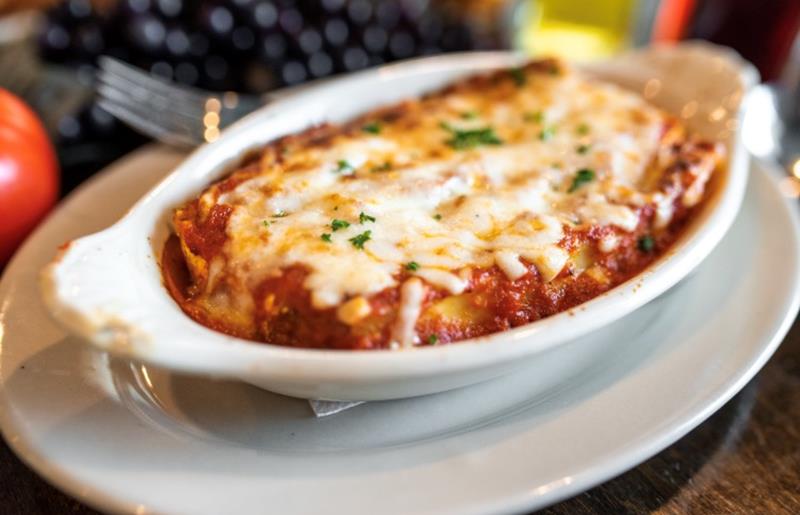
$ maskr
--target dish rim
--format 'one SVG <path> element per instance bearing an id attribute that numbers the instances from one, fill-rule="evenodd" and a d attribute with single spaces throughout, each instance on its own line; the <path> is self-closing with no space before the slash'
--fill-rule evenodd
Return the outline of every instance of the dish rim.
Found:
<path id="1" fill-rule="evenodd" d="M 160 282 L 157 287 L 180 314 L 180 319 L 173 319 L 172 314 L 154 313 L 162 322 L 193 326 L 193 335 L 201 335 L 200 341 L 192 342 L 196 354 L 188 359 L 180 351 L 181 345 L 155 336 L 138 334 L 139 328 L 126 322 L 120 334 L 109 340 L 107 320 L 99 325 L 76 299 L 65 298 L 60 288 L 65 286 L 59 275 L 66 266 L 66 258 L 79 247 L 89 245 L 93 239 L 111 239 L 126 230 L 149 240 L 160 228 L 143 226 L 140 213 L 171 187 L 182 189 L 184 199 L 197 192 L 189 191 L 189 182 L 180 185 L 179 176 L 193 173 L 203 175 L 206 186 L 227 172 L 232 161 L 241 156 L 242 141 L 247 140 L 246 148 L 256 148 L 277 136 L 258 141 L 252 135 L 261 127 L 315 95 L 324 95 L 343 90 L 365 80 L 387 81 L 431 72 L 452 77 L 469 69 L 475 73 L 519 64 L 524 58 L 515 52 L 476 52 L 443 55 L 409 60 L 334 79 L 328 83 L 313 86 L 271 103 L 235 124 L 216 141 L 199 147 L 158 184 L 131 207 L 123 218 L 103 231 L 71 241 L 42 272 L 42 291 L 46 305 L 59 323 L 102 349 L 173 369 L 226 375 L 259 374 L 279 368 L 281 364 L 302 362 L 323 378 L 341 377 L 341 372 L 366 361 L 372 365 L 369 369 L 359 369 L 359 376 L 377 378 L 400 366 L 413 365 L 414 369 L 404 373 L 419 376 L 445 368 L 449 371 L 467 370 L 533 355 L 578 337 L 620 318 L 665 292 L 697 266 L 710 253 L 730 227 L 743 199 L 747 178 L 747 160 L 739 131 L 734 135 L 723 180 L 670 249 L 644 270 L 629 280 L 574 308 L 526 325 L 448 345 L 415 347 L 412 351 L 381 350 L 355 351 L 287 347 L 238 338 L 206 328 L 183 313 Z M 757 82 L 753 67 L 731 50 L 704 43 L 686 43 L 670 47 L 667 51 L 705 52 L 710 57 L 724 60 L 738 71 L 743 92 L 747 93 Z M 637 53 L 629 53 L 615 61 L 588 66 L 588 70 L 602 70 Z M 215 362 L 207 355 L 221 352 L 231 359 Z M 640 56 L 650 51 L 654 55 L 666 48 L 657 46 L 638 51 Z M 736 112 L 740 120 L 744 112 L 744 100 Z M 248 363 L 254 358 L 260 363 L 255 368 Z M 154 252 L 150 259 L 157 262 L 161 257 Z M 304 126 L 311 126 L 316 121 L 308 119 Z M 227 145 L 236 150 L 223 152 Z M 291 128 L 279 134 L 296 132 Z"/>

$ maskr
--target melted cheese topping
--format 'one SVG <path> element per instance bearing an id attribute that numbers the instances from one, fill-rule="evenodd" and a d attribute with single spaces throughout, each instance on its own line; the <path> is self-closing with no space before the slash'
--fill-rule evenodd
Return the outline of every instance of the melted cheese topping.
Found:
<path id="1" fill-rule="evenodd" d="M 639 207 L 650 202 L 664 207 L 658 210 L 659 224 L 666 224 L 671 214 L 662 194 L 649 188 L 648 166 L 658 150 L 668 117 L 638 96 L 614 86 L 587 79 L 570 70 L 555 74 L 527 70 L 525 84 L 501 88 L 489 95 L 475 88 L 463 88 L 406 105 L 397 119 L 335 132 L 325 144 L 289 145 L 280 159 L 264 157 L 258 174 L 223 192 L 210 189 L 200 198 L 203 210 L 218 202 L 232 207 L 224 250 L 228 269 L 249 291 L 287 267 L 300 265 L 309 271 L 304 286 L 311 294 L 312 306 L 321 309 L 337 306 L 351 298 L 361 299 L 340 309 L 340 319 L 357 320 L 370 312 L 363 299 L 397 284 L 403 269 L 417 276 L 401 285 L 402 304 L 393 332 L 393 341 L 402 346 L 411 345 L 426 285 L 457 295 L 468 285 L 457 271 L 496 264 L 512 281 L 530 273 L 522 259 L 533 265 L 546 282 L 559 275 L 570 254 L 559 246 L 566 226 L 614 226 L 620 231 L 633 231 L 639 222 Z M 618 241 L 612 236 L 603 241 L 602 251 L 611 252 Z"/>

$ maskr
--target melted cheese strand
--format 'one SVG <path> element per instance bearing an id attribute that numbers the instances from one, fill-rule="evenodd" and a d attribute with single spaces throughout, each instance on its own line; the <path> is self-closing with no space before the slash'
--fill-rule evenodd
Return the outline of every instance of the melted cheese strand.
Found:
<path id="1" fill-rule="evenodd" d="M 417 338 L 415 330 L 415 326 L 421 312 L 422 302 L 424 298 L 425 290 L 423 283 L 417 278 L 412 278 L 403 283 L 400 292 L 401 297 L 399 309 L 391 335 L 391 341 L 390 346 L 398 346 L 404 348 L 411 348 L 416 342 Z"/>

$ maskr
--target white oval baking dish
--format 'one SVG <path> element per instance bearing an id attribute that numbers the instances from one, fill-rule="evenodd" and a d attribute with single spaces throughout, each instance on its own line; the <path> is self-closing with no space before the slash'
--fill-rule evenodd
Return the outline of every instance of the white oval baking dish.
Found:
<path id="1" fill-rule="evenodd" d="M 464 386 L 498 376 L 523 363 L 540 358 L 546 350 L 576 338 L 620 318 L 658 296 L 689 274 L 712 250 L 730 226 L 740 206 L 746 186 L 748 159 L 736 129 L 742 118 L 745 94 L 758 81 L 755 70 L 730 50 L 701 43 L 691 43 L 670 47 L 656 47 L 630 53 L 608 62 L 584 67 L 587 72 L 644 94 L 652 102 L 681 117 L 693 132 L 725 142 L 729 152 L 728 167 L 716 178 L 710 197 L 699 214 L 671 251 L 642 274 L 578 308 L 522 327 L 453 345 L 398 351 L 330 351 L 287 348 L 237 339 L 202 327 L 184 314 L 162 286 L 158 257 L 169 231 L 168 224 L 172 209 L 218 178 L 248 151 L 277 137 L 326 121 L 342 121 L 375 107 L 432 90 L 465 75 L 520 63 L 520 56 L 509 53 L 476 53 L 447 55 L 409 61 L 359 73 L 310 88 L 269 105 L 229 128 L 217 142 L 200 147 L 110 229 L 75 240 L 65 247 L 42 274 L 42 293 L 54 317 L 70 330 L 111 354 L 179 371 L 243 380 L 273 391 L 297 397 L 348 400 L 374 400 L 416 396 Z M 549 365 L 567 371 L 571 365 L 561 360 Z"/>

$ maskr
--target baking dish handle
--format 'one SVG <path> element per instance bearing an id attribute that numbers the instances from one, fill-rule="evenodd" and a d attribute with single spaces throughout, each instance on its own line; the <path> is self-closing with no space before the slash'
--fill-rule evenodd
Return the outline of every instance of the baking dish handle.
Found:
<path id="1" fill-rule="evenodd" d="M 70 331 L 84 337 L 99 347 L 107 349 L 113 346 L 120 351 L 120 346 L 129 349 L 148 340 L 145 329 L 148 323 L 145 307 L 152 304 L 153 298 L 148 289 L 148 281 L 136 280 L 143 273 L 159 273 L 154 259 L 140 259 L 143 248 L 137 248 L 136 243 L 125 236 L 117 225 L 107 230 L 71 241 L 60 248 L 58 256 L 41 272 L 40 283 L 43 298 L 53 317 Z M 141 270 L 145 266 L 156 270 Z"/>

